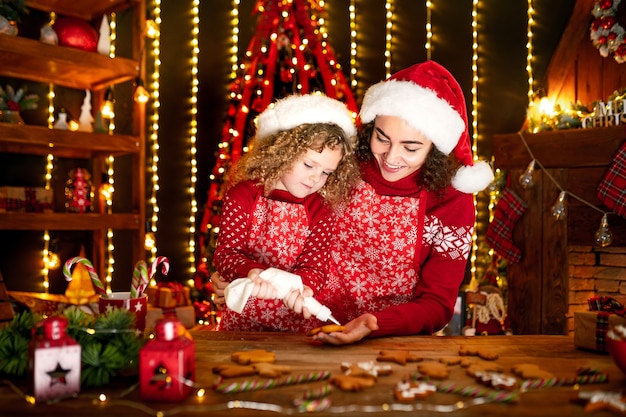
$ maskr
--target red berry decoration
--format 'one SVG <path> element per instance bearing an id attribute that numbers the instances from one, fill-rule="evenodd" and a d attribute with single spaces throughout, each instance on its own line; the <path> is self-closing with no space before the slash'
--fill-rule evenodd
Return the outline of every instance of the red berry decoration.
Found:
<path id="1" fill-rule="evenodd" d="M 617 34 L 614 32 L 610 32 L 607 36 L 610 41 L 614 41 L 617 37 Z"/>
<path id="2" fill-rule="evenodd" d="M 602 36 L 598 38 L 598 43 L 602 45 L 606 45 L 608 41 L 606 36 Z"/>
<path id="3" fill-rule="evenodd" d="M 613 0 L 601 0 L 599 3 L 600 8 L 604 10 L 610 9 L 613 5 Z"/>
<path id="4" fill-rule="evenodd" d="M 611 16 L 608 16 L 602 19 L 602 28 L 608 30 L 614 26 L 616 22 L 616 21 L 615 17 Z"/>

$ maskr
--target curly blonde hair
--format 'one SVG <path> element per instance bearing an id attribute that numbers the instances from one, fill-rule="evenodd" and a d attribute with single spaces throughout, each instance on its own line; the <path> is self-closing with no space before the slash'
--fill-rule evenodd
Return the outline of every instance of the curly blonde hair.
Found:
<path id="1" fill-rule="evenodd" d="M 230 174 L 230 187 L 244 180 L 254 180 L 263 185 L 267 195 L 274 188 L 280 177 L 291 170 L 296 162 L 310 149 L 322 152 L 325 148 L 334 149 L 338 147 L 342 150 L 342 157 L 336 169 L 328 178 L 325 184 L 318 192 L 330 206 L 336 207 L 347 201 L 350 191 L 360 178 L 359 169 L 354 155 L 355 139 L 347 137 L 342 129 L 332 123 L 317 123 L 313 124 L 303 124 L 291 129 L 282 131 L 261 140 L 254 139 L 250 144 L 251 150 L 240 159 L 233 167 Z"/>

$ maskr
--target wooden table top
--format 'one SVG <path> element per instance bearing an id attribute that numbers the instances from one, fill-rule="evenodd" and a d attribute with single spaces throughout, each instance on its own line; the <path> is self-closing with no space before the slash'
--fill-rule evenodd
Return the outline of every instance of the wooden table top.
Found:
<path id="1" fill-rule="evenodd" d="M 498 363 L 508 374 L 514 365 L 531 363 L 563 380 L 574 377 L 580 367 L 594 369 L 608 375 L 608 382 L 579 385 L 579 391 L 620 391 L 625 387 L 626 377 L 616 366 L 609 355 L 580 350 L 574 347 L 572 336 L 502 336 L 452 337 L 420 336 L 373 339 L 352 345 L 339 347 L 313 344 L 306 336 L 274 333 L 239 333 L 204 331 L 191 331 L 195 346 L 196 388 L 206 388 L 204 397 L 195 396 L 196 390 L 181 403 L 141 402 L 138 388 L 128 390 L 134 382 L 119 383 L 97 390 L 82 390 L 78 398 L 60 401 L 54 404 L 28 404 L 18 389 L 26 389 L 18 382 L 0 384 L 0 416 L 142 416 L 192 416 L 223 415 L 227 410 L 229 416 L 265 416 L 302 413 L 294 404 L 306 393 L 329 386 L 328 379 L 301 384 L 230 393 L 218 393 L 214 388 L 219 381 L 212 370 L 216 365 L 233 363 L 229 359 L 233 352 L 260 349 L 275 352 L 277 364 L 290 365 L 290 377 L 330 375 L 340 375 L 342 363 L 375 362 L 380 351 L 407 351 L 427 361 L 458 357 L 460 347 L 479 348 L 498 354 L 498 359 L 488 363 Z M 475 403 L 472 396 L 438 391 L 425 399 L 402 403 L 394 399 L 393 391 L 397 383 L 417 373 L 417 363 L 392 364 L 392 375 L 379 376 L 375 385 L 358 392 L 345 392 L 335 388 L 325 398 L 328 407 L 314 414 L 319 416 L 344 415 L 380 415 L 403 416 L 413 415 L 496 416 L 589 416 L 582 405 L 571 400 L 579 395 L 576 386 L 556 386 L 513 391 L 518 401 Z M 450 390 L 466 389 L 475 392 L 486 392 L 490 389 L 478 383 L 459 365 L 449 365 L 450 377 L 438 383 Z M 267 381 L 252 376 L 227 381 L 268 386 Z M 99 393 L 105 393 L 109 399 L 103 404 L 94 400 Z M 596 416 L 617 415 L 607 410 L 592 414 Z"/>

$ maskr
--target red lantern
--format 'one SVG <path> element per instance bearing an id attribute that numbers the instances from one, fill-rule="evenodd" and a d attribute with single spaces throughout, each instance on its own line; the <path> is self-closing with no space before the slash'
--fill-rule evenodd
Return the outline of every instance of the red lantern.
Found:
<path id="1" fill-rule="evenodd" d="M 62 17 L 55 22 L 53 28 L 57 35 L 59 45 L 69 47 L 80 49 L 90 52 L 97 52 L 98 35 L 95 29 L 87 22 L 78 18 L 72 17 Z"/>

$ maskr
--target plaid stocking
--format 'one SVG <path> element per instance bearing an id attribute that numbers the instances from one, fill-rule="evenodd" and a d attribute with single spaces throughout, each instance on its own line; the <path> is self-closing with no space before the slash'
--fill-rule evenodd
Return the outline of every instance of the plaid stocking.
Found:
<path id="1" fill-rule="evenodd" d="M 624 142 L 614 157 L 611 164 L 603 177 L 597 188 L 597 198 L 601 201 L 609 208 L 616 212 L 619 216 L 626 217 L 626 142 Z"/>
<path id="2" fill-rule="evenodd" d="M 515 225 L 527 208 L 526 203 L 513 191 L 505 188 L 495 208 L 494 219 L 489 225 L 486 232 L 486 241 L 499 255 L 506 259 L 511 263 L 518 263 L 521 259 L 521 250 L 512 243 L 512 236 Z"/>

